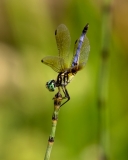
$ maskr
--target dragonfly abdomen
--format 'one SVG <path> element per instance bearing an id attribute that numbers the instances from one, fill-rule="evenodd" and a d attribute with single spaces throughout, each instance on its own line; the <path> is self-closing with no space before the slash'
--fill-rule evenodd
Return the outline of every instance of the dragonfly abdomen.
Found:
<path id="1" fill-rule="evenodd" d="M 85 26 L 79 39 L 77 41 L 76 39 L 75 45 L 77 42 L 78 45 L 76 51 L 76 53 L 73 60 L 72 67 L 79 64 L 79 60 L 80 52 L 82 45 L 84 41 L 85 36 L 88 29 L 89 24 L 85 24 L 87 25 Z"/>

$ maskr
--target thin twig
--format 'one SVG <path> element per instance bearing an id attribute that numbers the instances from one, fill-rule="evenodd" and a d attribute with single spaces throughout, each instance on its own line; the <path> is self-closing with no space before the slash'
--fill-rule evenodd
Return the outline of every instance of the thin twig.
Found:
<path id="1" fill-rule="evenodd" d="M 44 160 L 49 160 L 50 158 L 51 153 L 53 144 L 54 144 L 55 133 L 58 119 L 58 116 L 61 104 L 62 98 L 62 94 L 61 96 L 60 92 L 58 92 L 53 99 L 54 99 L 54 109 L 52 117 L 52 126 L 51 133 L 49 137 L 48 143 L 45 155 Z"/>

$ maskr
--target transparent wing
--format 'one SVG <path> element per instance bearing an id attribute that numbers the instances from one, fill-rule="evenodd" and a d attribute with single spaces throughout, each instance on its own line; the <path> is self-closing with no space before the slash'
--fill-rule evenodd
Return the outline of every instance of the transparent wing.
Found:
<path id="1" fill-rule="evenodd" d="M 89 41 L 87 37 L 88 36 L 85 36 L 84 41 L 82 45 L 81 52 L 80 50 L 79 64 L 79 69 L 81 69 L 86 65 L 88 58 L 90 50 L 90 46 Z"/>
<path id="2" fill-rule="evenodd" d="M 80 70 L 81 69 L 85 66 L 88 59 L 89 54 L 90 50 L 89 40 L 88 39 L 86 35 L 85 35 L 83 43 L 80 50 L 79 57 L 79 65 L 78 69 Z M 76 51 L 78 46 L 79 40 L 79 38 L 75 43 L 74 49 L 72 62 L 70 63 L 73 63 L 74 58 L 76 55 Z"/>
<path id="3" fill-rule="evenodd" d="M 54 56 L 48 56 L 44 57 L 41 61 L 43 63 L 49 66 L 55 71 L 59 73 L 59 72 L 63 71 L 60 64 L 64 64 L 64 60 L 62 58 Z"/>
<path id="4" fill-rule="evenodd" d="M 59 57 L 60 57 L 62 61 L 63 58 L 63 62 L 61 61 L 60 65 L 62 70 L 64 70 L 69 67 L 68 61 L 69 57 L 69 50 L 71 41 L 70 34 L 67 28 L 64 24 L 62 24 L 58 26 L 55 32 L 56 41 L 59 53 Z"/>

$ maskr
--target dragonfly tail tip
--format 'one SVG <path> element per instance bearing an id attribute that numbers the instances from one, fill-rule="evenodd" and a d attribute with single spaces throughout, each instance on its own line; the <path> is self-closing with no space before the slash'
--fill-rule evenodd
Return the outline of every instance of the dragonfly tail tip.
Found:
<path id="1" fill-rule="evenodd" d="M 85 27 L 86 28 L 88 29 L 89 25 L 89 23 L 87 23 Z"/>
<path id="2" fill-rule="evenodd" d="M 89 23 L 87 23 L 84 28 L 83 31 L 85 34 L 87 32 L 89 25 Z"/>

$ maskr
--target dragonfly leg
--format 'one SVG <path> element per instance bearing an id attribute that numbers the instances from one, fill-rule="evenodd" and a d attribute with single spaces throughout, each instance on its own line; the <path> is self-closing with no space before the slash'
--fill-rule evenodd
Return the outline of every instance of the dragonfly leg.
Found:
<path id="1" fill-rule="evenodd" d="M 65 97 L 63 97 L 63 99 L 67 98 L 67 99 L 63 104 L 62 103 L 60 107 L 66 103 L 70 100 L 70 97 L 67 90 L 65 86 L 63 87 L 61 87 L 64 93 Z"/>

